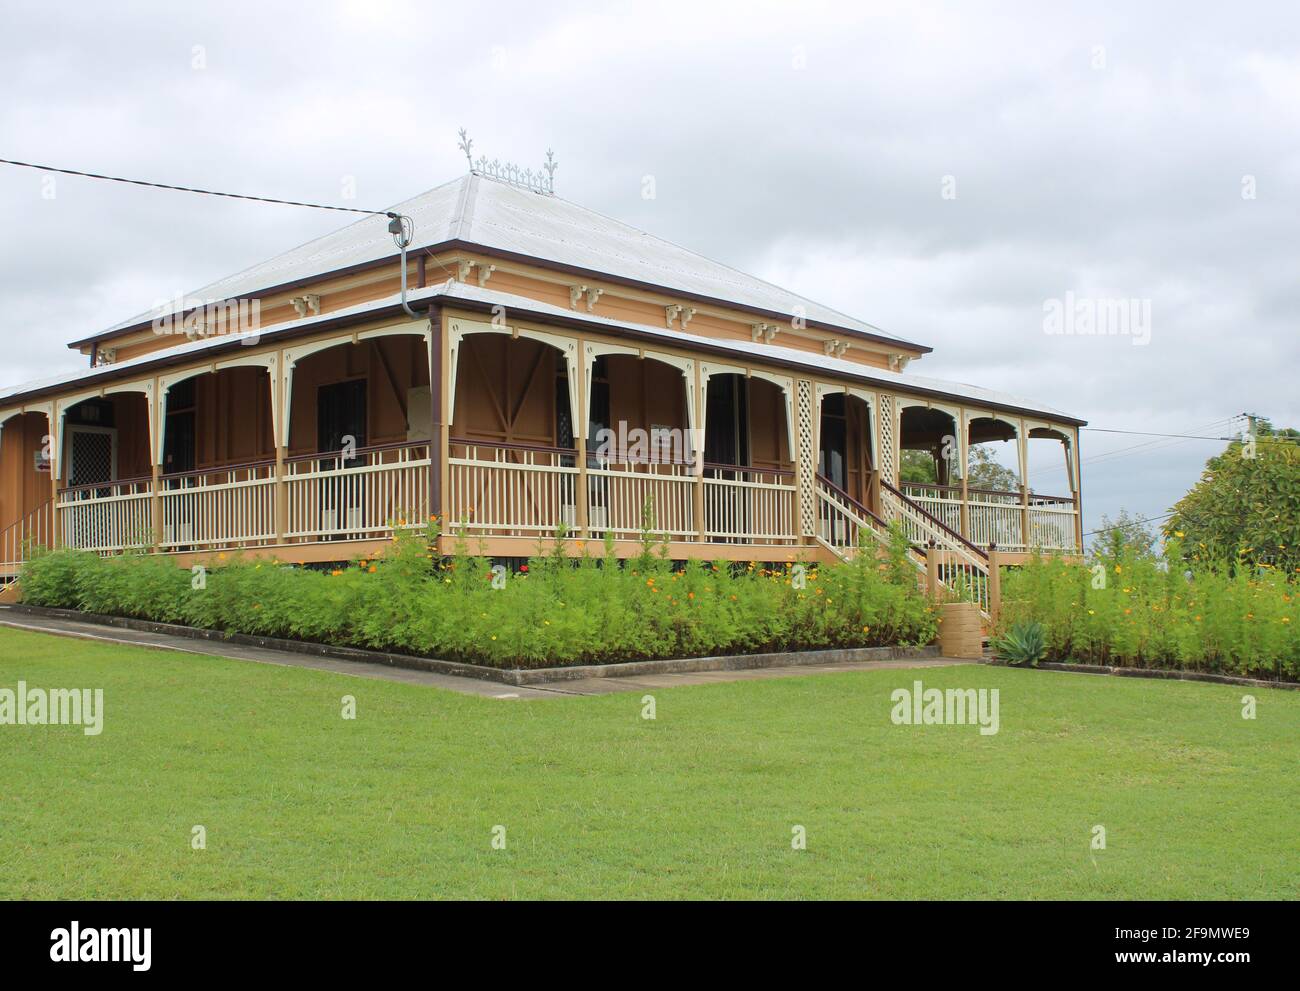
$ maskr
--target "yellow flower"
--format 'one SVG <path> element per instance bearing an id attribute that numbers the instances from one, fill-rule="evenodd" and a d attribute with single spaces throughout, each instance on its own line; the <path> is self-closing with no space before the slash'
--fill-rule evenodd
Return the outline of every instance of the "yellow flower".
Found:
<path id="1" fill-rule="evenodd" d="M 1175 536 L 1182 539 L 1185 535 L 1184 531 L 1178 530 L 1180 531 L 1175 531 Z"/>

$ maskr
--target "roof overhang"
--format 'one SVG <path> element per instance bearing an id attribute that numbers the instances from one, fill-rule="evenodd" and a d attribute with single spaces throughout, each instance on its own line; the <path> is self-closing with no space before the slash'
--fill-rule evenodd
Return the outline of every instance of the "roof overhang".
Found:
<path id="1" fill-rule="evenodd" d="M 808 373 L 882 387 L 920 398 L 959 403 L 981 410 L 1028 414 L 1058 423 L 1081 427 L 1086 421 L 1044 406 L 977 387 L 885 370 L 779 346 L 706 337 L 570 311 L 525 297 L 450 281 L 407 293 L 412 307 L 452 306 L 476 312 L 492 313 L 495 307 L 505 306 L 512 317 L 565 328 L 604 332 L 612 335 L 684 347 L 692 351 L 748 359 Z M 79 373 L 22 385 L 0 395 L 0 410 L 66 391 L 70 386 L 108 383 L 137 376 L 142 372 L 206 360 L 266 342 L 284 340 L 391 317 L 404 317 L 400 296 L 395 295 L 338 311 L 283 323 L 257 333 L 213 337 Z"/>
<path id="2" fill-rule="evenodd" d="M 564 273 L 580 278 L 595 279 L 640 290 L 661 293 L 685 300 L 738 310 L 758 316 L 779 320 L 792 320 L 795 315 L 738 304 L 722 298 L 706 296 L 595 270 L 578 267 L 460 239 L 450 239 L 410 252 L 417 256 L 462 251 Z M 381 258 L 262 288 L 255 294 L 245 294 L 220 302 L 230 302 L 286 292 L 312 285 L 324 280 L 338 278 L 398 263 L 400 255 L 394 254 Z M 918 354 L 933 353 L 933 347 L 804 317 L 804 326 Z M 141 320 L 136 323 L 69 342 L 67 347 L 74 350 L 98 345 L 106 341 L 150 328 L 151 320 Z M 193 313 L 191 309 L 182 311 L 178 316 Z"/>

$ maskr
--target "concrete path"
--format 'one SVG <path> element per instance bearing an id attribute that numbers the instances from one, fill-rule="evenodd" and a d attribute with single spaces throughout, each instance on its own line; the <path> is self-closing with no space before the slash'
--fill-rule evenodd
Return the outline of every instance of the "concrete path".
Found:
<path id="1" fill-rule="evenodd" d="M 0 626 L 55 635 L 139 647 L 314 669 L 351 676 L 431 686 L 465 694 L 506 700 L 588 696 L 692 685 L 881 669 L 907 669 L 977 663 L 969 660 L 937 658 L 779 667 L 746 670 L 590 678 L 516 687 L 490 681 L 394 667 L 383 664 L 318 657 L 294 652 L 195 639 L 167 634 L 132 630 L 59 618 L 0 612 Z"/>

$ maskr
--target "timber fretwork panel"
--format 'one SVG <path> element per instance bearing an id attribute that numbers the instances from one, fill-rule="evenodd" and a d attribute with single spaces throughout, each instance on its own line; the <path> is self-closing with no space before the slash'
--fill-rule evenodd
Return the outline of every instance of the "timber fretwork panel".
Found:
<path id="1" fill-rule="evenodd" d="M 882 393 L 879 397 L 880 411 L 878 429 L 879 433 L 880 449 L 876 456 L 883 479 L 893 486 L 898 484 L 898 462 L 895 424 L 894 397 Z"/>
<path id="2" fill-rule="evenodd" d="M 797 383 L 796 413 L 799 455 L 797 469 L 801 533 L 808 538 L 816 535 L 815 477 L 817 464 L 816 433 L 814 422 L 813 384 L 808 380 L 800 379 Z"/>

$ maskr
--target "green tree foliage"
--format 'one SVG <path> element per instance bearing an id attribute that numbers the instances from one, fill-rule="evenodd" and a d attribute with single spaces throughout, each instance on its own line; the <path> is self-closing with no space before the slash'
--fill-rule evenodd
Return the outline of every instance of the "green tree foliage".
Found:
<path id="1" fill-rule="evenodd" d="M 1254 439 L 1232 442 L 1224 453 L 1209 459 L 1199 482 L 1174 508 L 1174 514 L 1163 526 L 1166 537 L 1178 537 L 1182 555 L 1189 561 L 1215 563 L 1235 569 L 1244 564 L 1253 569 L 1275 569 L 1294 576 L 1300 567 L 1300 432 L 1289 429 L 1276 431 L 1266 422 L 1259 423 Z"/>
<path id="2" fill-rule="evenodd" d="M 920 450 L 903 450 L 901 454 L 899 473 L 900 481 L 927 484 L 934 484 L 937 480 L 935 460 L 928 451 Z"/>
<path id="3" fill-rule="evenodd" d="M 1001 464 L 995 458 L 993 450 L 988 444 L 970 446 L 968 450 L 968 483 L 970 487 L 1007 492 L 1019 492 L 1019 479 L 1016 471 Z"/>
<path id="4" fill-rule="evenodd" d="M 1156 557 L 1156 536 L 1145 521 L 1122 508 L 1114 518 L 1104 515 L 1100 519 L 1097 538 L 1093 545 L 1093 551 L 1100 559 L 1117 560 L 1127 553 L 1139 558 L 1147 559 Z"/>

